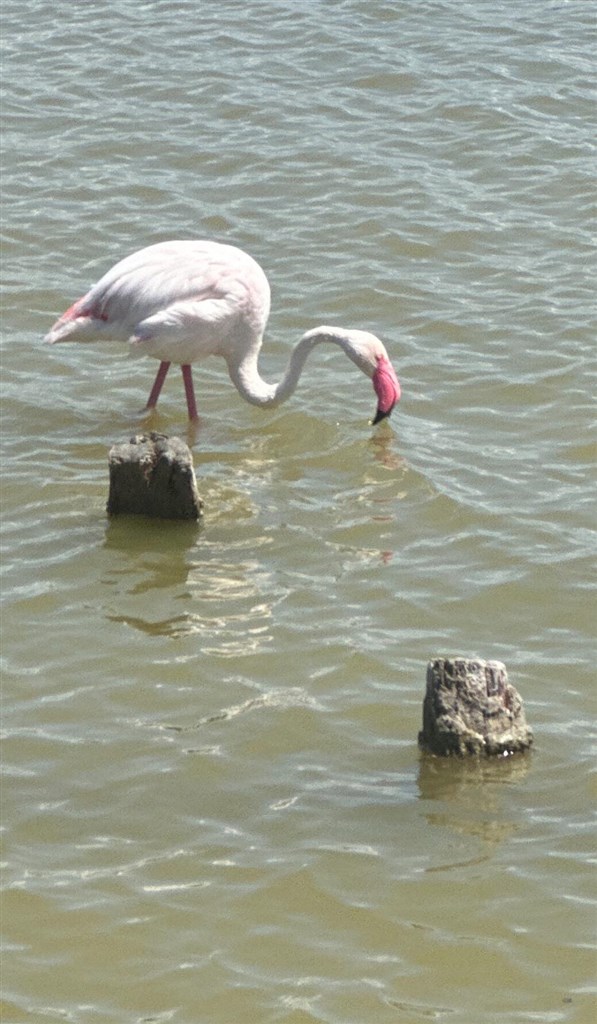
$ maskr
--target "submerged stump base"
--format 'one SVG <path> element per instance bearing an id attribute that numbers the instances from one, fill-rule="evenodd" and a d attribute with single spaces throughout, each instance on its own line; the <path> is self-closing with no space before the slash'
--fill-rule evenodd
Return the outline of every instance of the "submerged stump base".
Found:
<path id="1" fill-rule="evenodd" d="M 167 519 L 197 520 L 202 514 L 203 503 L 198 494 L 191 452 L 187 444 L 178 438 L 170 438 L 162 434 L 152 432 L 133 436 L 129 442 L 115 445 L 110 449 L 109 458 L 110 485 L 107 509 L 108 515 L 134 514 Z"/>
<path id="2" fill-rule="evenodd" d="M 418 738 L 421 746 L 433 753 L 441 755 L 484 755 L 503 756 L 527 750 L 533 742 L 532 730 L 527 724 L 521 699 L 515 687 L 509 683 L 505 666 L 501 662 L 459 657 L 441 657 L 430 661 L 427 668 L 426 692 L 423 707 L 423 726 Z"/>

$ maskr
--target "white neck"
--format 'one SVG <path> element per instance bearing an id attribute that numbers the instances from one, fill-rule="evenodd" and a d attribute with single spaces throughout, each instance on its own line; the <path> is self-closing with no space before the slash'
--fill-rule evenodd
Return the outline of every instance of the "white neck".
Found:
<path id="1" fill-rule="evenodd" d="M 238 360 L 228 358 L 228 367 L 230 378 L 242 397 L 250 403 L 262 407 L 280 405 L 294 393 L 308 357 L 316 345 L 325 342 L 339 345 L 364 373 L 371 377 L 371 370 L 356 349 L 350 336 L 353 332 L 331 327 L 320 327 L 305 334 L 293 348 L 286 370 L 281 380 L 275 384 L 268 383 L 260 376 L 258 362 L 261 340 Z"/>
<path id="2" fill-rule="evenodd" d="M 303 337 L 293 349 L 285 372 L 281 380 L 276 384 L 267 383 L 259 373 L 258 363 L 260 344 L 254 347 L 237 362 L 230 360 L 228 366 L 230 377 L 242 397 L 249 403 L 263 407 L 279 405 L 292 395 L 296 388 L 306 360 L 312 349 L 319 339 Z"/>

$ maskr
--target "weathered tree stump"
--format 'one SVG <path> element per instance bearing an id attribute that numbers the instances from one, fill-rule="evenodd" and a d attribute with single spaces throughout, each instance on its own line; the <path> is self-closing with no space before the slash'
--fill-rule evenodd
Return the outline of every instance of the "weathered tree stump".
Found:
<path id="1" fill-rule="evenodd" d="M 134 514 L 167 519 L 197 520 L 202 514 L 203 503 L 198 493 L 190 448 L 178 438 L 170 438 L 162 434 L 152 432 L 131 437 L 130 442 L 115 445 L 110 449 L 109 456 L 110 485 L 107 509 L 108 515 Z"/>
<path id="2" fill-rule="evenodd" d="M 505 666 L 501 662 L 461 657 L 441 657 L 430 661 L 427 668 L 426 692 L 423 705 L 423 726 L 418 738 L 421 746 L 436 754 L 445 755 L 506 755 L 527 750 L 533 742 L 532 730 L 527 724 L 521 699 L 515 687 L 509 683 Z"/>

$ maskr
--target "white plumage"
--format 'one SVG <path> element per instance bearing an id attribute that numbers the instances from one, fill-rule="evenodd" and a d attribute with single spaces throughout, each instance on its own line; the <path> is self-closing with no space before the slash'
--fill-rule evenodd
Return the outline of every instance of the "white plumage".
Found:
<path id="1" fill-rule="evenodd" d="M 338 345 L 373 382 L 378 401 L 374 423 L 389 415 L 400 396 L 400 385 L 381 340 L 368 332 L 323 326 L 307 332 L 293 349 L 286 372 L 278 384 L 268 384 L 259 374 L 258 359 L 270 308 L 270 290 L 266 276 L 255 260 L 236 247 L 210 241 L 173 241 L 154 244 L 127 257 L 113 267 L 55 323 L 45 340 L 49 343 L 106 339 L 128 341 L 139 354 L 148 354 L 161 362 L 146 408 L 154 408 L 171 362 L 182 366 L 189 418 L 198 418 L 190 365 L 211 355 L 224 357 L 232 380 L 242 397 L 256 406 L 271 406 L 281 403 L 294 392 L 307 357 L 315 345 L 326 341 Z"/>

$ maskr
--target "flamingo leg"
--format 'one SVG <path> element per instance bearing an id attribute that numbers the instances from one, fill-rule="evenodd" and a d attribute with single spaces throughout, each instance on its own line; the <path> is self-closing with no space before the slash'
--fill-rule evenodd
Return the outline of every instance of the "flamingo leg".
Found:
<path id="1" fill-rule="evenodd" d="M 192 375 L 192 369 L 190 364 L 183 364 L 181 366 L 184 384 L 189 418 L 192 421 L 196 421 L 198 417 Z"/>
<path id="2" fill-rule="evenodd" d="M 161 361 L 155 380 L 146 404 L 146 409 L 152 409 L 156 406 L 162 387 L 171 364 L 166 361 Z"/>

